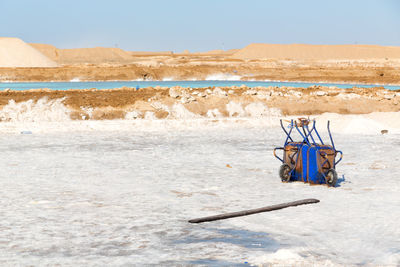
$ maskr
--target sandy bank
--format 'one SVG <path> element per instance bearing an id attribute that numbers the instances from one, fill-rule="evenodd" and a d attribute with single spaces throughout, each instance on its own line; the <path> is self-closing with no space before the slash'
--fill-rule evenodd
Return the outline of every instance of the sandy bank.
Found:
<path id="1" fill-rule="evenodd" d="M 317 82 L 337 82 L 379 84 L 400 84 L 400 74 L 397 70 L 400 66 L 400 47 L 392 47 L 361 45 L 288 45 L 252 44 L 242 49 L 220 50 L 192 53 L 188 51 L 178 54 L 170 51 L 158 52 L 138 52 L 126 51 L 119 48 L 108 48 L 100 47 L 90 48 L 60 49 L 54 46 L 45 44 L 33 44 L 29 45 L 16 38 L 0 38 L 0 81 L 64 81 L 77 80 L 86 81 L 135 80 L 139 79 L 146 80 L 201 80 L 217 77 L 224 79 L 292 81 Z"/>
<path id="2" fill-rule="evenodd" d="M 149 116 L 160 119 L 167 118 L 172 116 L 179 117 L 179 113 L 185 113 L 182 118 L 186 116 L 214 118 L 233 117 L 250 117 L 267 116 L 272 114 L 279 115 L 314 115 L 328 112 L 342 114 L 365 114 L 375 112 L 400 112 L 400 92 L 392 91 L 376 88 L 365 88 L 339 89 L 335 87 L 327 87 L 315 86 L 307 88 L 275 87 L 259 87 L 251 89 L 245 86 L 237 87 L 233 86 L 224 88 L 187 88 L 175 87 L 169 88 L 163 87 L 134 89 L 136 88 L 122 88 L 106 90 L 98 90 L 94 88 L 89 90 L 54 91 L 50 90 L 6 91 L 0 92 L 0 107 L 4 110 L 12 104 L 15 111 L 10 112 L 18 113 L 20 109 L 30 110 L 29 105 L 33 105 L 40 99 L 45 98 L 49 101 L 58 100 L 69 110 L 71 119 L 119 119 L 131 116 L 138 118 Z M 3 114 L 0 120 L 5 121 L 9 120 L 8 115 Z M 25 103 L 18 107 L 19 103 Z"/>
<path id="3" fill-rule="evenodd" d="M 320 45 L 298 44 L 270 44 L 254 43 L 256 44 L 251 44 L 240 50 L 232 55 L 233 58 L 246 59 L 279 59 L 302 60 L 357 60 L 380 59 L 400 59 L 400 47 L 383 46 L 373 45 Z"/>
<path id="4" fill-rule="evenodd" d="M 155 63 L 149 59 L 139 64 L 121 65 L 73 65 L 54 68 L 0 68 L 0 81 L 68 81 L 77 79 L 83 81 L 138 80 L 161 80 L 165 79 L 174 80 L 202 80 L 219 78 L 217 79 L 228 79 L 232 78 L 244 80 L 275 80 L 317 82 L 337 82 L 379 84 L 400 84 L 400 75 L 397 65 L 386 65 L 373 62 L 345 64 L 340 63 L 309 64 L 303 63 L 267 62 L 261 61 L 245 63 L 241 61 L 216 61 L 212 59 L 207 60 L 198 58 L 177 58 L 167 64 L 161 62 Z"/>

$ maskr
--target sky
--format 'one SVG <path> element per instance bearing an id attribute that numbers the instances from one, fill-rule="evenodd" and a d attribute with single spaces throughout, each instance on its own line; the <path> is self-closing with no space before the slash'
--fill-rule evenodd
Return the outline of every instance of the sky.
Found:
<path id="1" fill-rule="evenodd" d="M 52 44 L 59 48 L 106 47 L 117 47 L 132 51 L 169 51 L 180 52 L 186 49 L 192 52 L 206 51 L 216 49 L 225 49 L 242 48 L 251 43 L 264 43 L 287 44 L 294 43 L 317 44 L 370 44 L 400 46 L 400 0 L 392 0 L 263 0 L 144 0 L 140 1 L 132 0 L 0 0 L 0 37 L 18 37 L 29 43 L 41 43 Z"/>

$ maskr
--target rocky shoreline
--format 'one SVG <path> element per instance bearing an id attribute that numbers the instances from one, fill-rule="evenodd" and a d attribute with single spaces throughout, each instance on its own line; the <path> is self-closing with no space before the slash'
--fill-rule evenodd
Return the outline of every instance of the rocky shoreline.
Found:
<path id="1" fill-rule="evenodd" d="M 138 89 L 126 87 L 113 89 L 97 90 L 96 88 L 81 90 L 54 91 L 49 89 L 35 89 L 23 91 L 4 90 L 0 92 L 0 111 L 9 104 L 17 105 L 28 101 L 33 106 L 40 98 L 49 101 L 60 101 L 70 112 L 70 118 L 78 120 L 122 119 L 129 116 L 137 118 L 152 117 L 156 119 L 179 117 L 173 110 L 177 108 L 183 109 L 194 116 L 198 116 L 211 118 L 220 117 L 266 116 L 271 114 L 292 115 L 315 115 L 324 113 L 353 114 L 365 114 L 373 112 L 400 112 L 400 90 L 392 91 L 381 88 L 361 88 L 341 89 L 336 87 L 316 86 L 306 88 L 284 87 L 259 87 L 251 88 L 243 86 L 196 88 L 185 88 L 177 86 L 171 88 L 158 86 Z M 0 120 L 7 121 L 7 116 L 3 115 Z"/>

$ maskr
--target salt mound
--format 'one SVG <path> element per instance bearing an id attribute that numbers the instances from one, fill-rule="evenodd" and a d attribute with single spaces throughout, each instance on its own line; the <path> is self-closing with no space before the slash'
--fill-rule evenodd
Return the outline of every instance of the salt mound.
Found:
<path id="1" fill-rule="evenodd" d="M 37 50 L 20 39 L 18 38 L 10 38 L 0 37 L 0 67 L 58 67 L 57 63 L 48 58 Z"/>
<path id="2" fill-rule="evenodd" d="M 178 103 L 179 104 L 174 104 L 172 107 L 169 115 L 168 118 L 181 119 L 193 119 L 200 118 L 201 116 L 197 114 L 191 112 L 185 108 L 182 104 Z"/>
<path id="3" fill-rule="evenodd" d="M 340 59 L 369 59 L 400 58 L 400 47 L 369 45 L 318 45 L 296 44 L 265 44 L 258 43 L 254 44 L 251 44 L 235 53 L 231 56 L 234 58 L 243 59 L 286 59 L 305 60 L 310 59 L 317 60 Z"/>
<path id="4" fill-rule="evenodd" d="M 277 117 L 282 116 L 281 112 L 279 109 L 275 108 L 270 108 L 266 105 L 264 103 L 258 102 L 251 103 L 249 104 L 243 109 L 242 104 L 231 101 L 226 105 L 226 109 L 229 115 L 229 117 L 241 117 L 264 118 L 273 118 Z"/>
<path id="5" fill-rule="evenodd" d="M 10 100 L 9 103 L 0 110 L 0 121 L 13 122 L 39 122 L 70 121 L 70 111 L 62 102 L 65 100 L 62 98 L 53 100 L 49 100 L 46 98 L 42 98 L 37 101 L 31 99 L 27 101 L 23 102 L 16 103 L 14 100 Z"/>
<path id="6" fill-rule="evenodd" d="M 363 114 L 350 114 L 324 113 L 320 115 L 312 116 L 312 119 L 317 119 L 317 126 L 318 130 L 322 132 L 326 131 L 327 120 L 330 120 L 332 132 L 336 133 L 349 134 L 376 134 L 380 135 L 382 130 L 388 130 L 390 134 L 396 134 L 400 133 L 400 112 L 373 112 L 375 113 Z M 297 119 L 294 117 L 288 117 L 288 119 Z"/>

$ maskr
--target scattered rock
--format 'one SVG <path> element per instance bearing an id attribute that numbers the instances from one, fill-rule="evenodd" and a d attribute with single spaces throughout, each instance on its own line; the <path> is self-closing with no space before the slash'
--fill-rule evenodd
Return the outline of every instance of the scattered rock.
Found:
<path id="1" fill-rule="evenodd" d="M 335 96 L 337 98 L 339 98 L 345 100 L 357 99 L 361 98 L 361 95 L 354 93 L 340 93 Z"/>
<path id="2" fill-rule="evenodd" d="M 383 96 L 386 100 L 390 100 L 394 98 L 395 97 L 397 96 L 394 94 L 386 94 Z"/>
<path id="3" fill-rule="evenodd" d="M 283 95 L 283 93 L 281 92 L 274 92 L 274 90 L 272 94 L 275 96 L 277 96 L 282 97 Z"/>
<path id="4" fill-rule="evenodd" d="M 268 91 L 258 91 L 257 94 L 257 98 L 265 100 L 269 100 L 270 98 L 271 93 Z"/>
<path id="5" fill-rule="evenodd" d="M 131 120 L 133 119 L 137 119 L 141 117 L 142 115 L 142 113 L 140 111 L 134 110 L 133 111 L 127 112 L 125 116 L 125 119 Z"/>
<path id="6" fill-rule="evenodd" d="M 388 130 L 381 130 L 381 134 L 384 135 L 382 134 L 387 134 L 388 132 Z"/>
<path id="7" fill-rule="evenodd" d="M 169 111 L 168 105 L 167 107 L 165 104 L 161 104 L 163 103 L 156 101 L 158 102 L 155 102 L 151 103 L 151 106 L 156 110 L 160 110 Z"/>
<path id="8" fill-rule="evenodd" d="M 250 89 L 252 90 L 248 90 L 244 93 L 247 95 L 257 95 L 258 92 L 255 90 L 254 90 Z"/>
<path id="9" fill-rule="evenodd" d="M 298 98 L 302 97 L 303 93 L 298 91 L 290 91 L 289 93 L 294 96 Z"/>
<path id="10" fill-rule="evenodd" d="M 180 100 L 181 103 L 184 104 L 190 103 L 190 100 L 186 97 L 182 97 Z"/>
<path id="11" fill-rule="evenodd" d="M 222 115 L 217 108 L 209 110 L 208 110 L 206 115 L 208 116 L 206 117 L 213 118 L 218 118 L 222 117 Z"/>
<path id="12" fill-rule="evenodd" d="M 169 96 L 173 98 L 178 98 L 180 96 L 179 92 L 176 91 L 174 87 L 171 87 L 169 90 Z"/>
<path id="13" fill-rule="evenodd" d="M 226 96 L 228 95 L 227 92 L 218 87 L 216 87 L 213 91 L 212 93 L 215 95 L 222 96 Z"/>
<path id="14" fill-rule="evenodd" d="M 323 91 L 319 91 L 315 92 L 315 95 L 320 96 L 326 96 L 327 94 L 327 92 Z"/>

